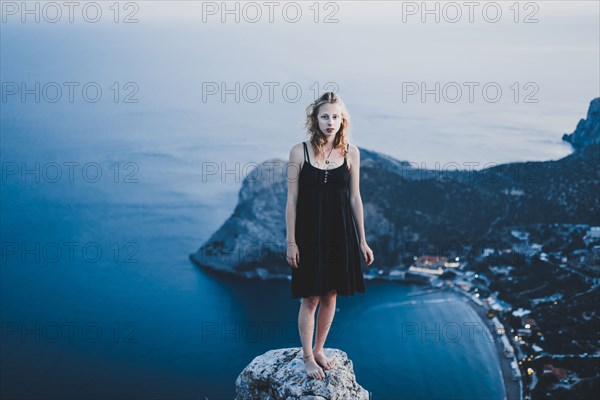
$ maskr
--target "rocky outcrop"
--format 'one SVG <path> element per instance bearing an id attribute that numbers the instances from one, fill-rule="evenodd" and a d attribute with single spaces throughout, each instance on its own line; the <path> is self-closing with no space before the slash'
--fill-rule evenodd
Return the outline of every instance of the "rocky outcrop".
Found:
<path id="1" fill-rule="evenodd" d="M 587 118 L 580 120 L 574 132 L 570 134 L 564 134 L 562 140 L 570 143 L 575 150 L 579 150 L 582 148 L 592 144 L 600 144 L 600 98 L 596 98 L 591 101 L 587 114 Z"/>
<path id="2" fill-rule="evenodd" d="M 257 357 L 241 372 L 236 381 L 236 395 L 235 400 L 369 400 L 370 396 L 368 391 L 361 387 L 356 381 L 352 362 L 344 351 L 336 349 L 324 349 L 325 354 L 336 359 L 337 367 L 331 370 L 324 371 L 326 377 L 322 380 L 309 378 L 306 372 L 302 358 L 303 354 L 302 348 L 287 348 L 271 350 Z"/>

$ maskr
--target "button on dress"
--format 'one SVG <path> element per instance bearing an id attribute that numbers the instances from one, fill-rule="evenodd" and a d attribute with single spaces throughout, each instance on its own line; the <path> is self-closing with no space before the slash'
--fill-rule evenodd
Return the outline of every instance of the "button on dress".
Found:
<path id="1" fill-rule="evenodd" d="M 306 142 L 303 142 L 305 161 L 300 172 L 296 215 L 295 234 L 300 259 L 298 268 L 292 268 L 292 279 L 291 284 L 292 298 L 296 298 L 323 295 L 335 289 L 338 295 L 347 296 L 365 292 L 365 284 L 363 272 L 367 267 L 360 249 L 356 226 L 350 203 L 349 188 L 350 174 L 345 156 L 342 166 L 325 170 L 314 167 L 311 163 Z"/>

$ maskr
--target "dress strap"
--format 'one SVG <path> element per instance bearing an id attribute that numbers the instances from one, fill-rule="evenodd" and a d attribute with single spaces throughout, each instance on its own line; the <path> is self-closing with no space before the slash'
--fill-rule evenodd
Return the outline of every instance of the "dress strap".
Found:
<path id="1" fill-rule="evenodd" d="M 306 142 L 303 142 L 304 147 L 305 159 L 303 160 L 307 161 L 307 158 L 309 163 L 310 163 L 310 156 L 309 158 Z"/>

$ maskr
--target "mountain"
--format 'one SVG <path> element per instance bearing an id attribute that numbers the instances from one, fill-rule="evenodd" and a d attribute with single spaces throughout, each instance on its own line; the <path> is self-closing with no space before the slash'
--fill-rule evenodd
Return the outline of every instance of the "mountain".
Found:
<path id="1" fill-rule="evenodd" d="M 387 270 L 424 253 L 453 256 L 463 254 L 477 248 L 510 246 L 510 230 L 514 227 L 534 223 L 580 223 L 600 225 L 600 145 L 592 143 L 561 159 L 552 161 L 508 163 L 476 171 L 469 170 L 444 172 L 412 168 L 410 164 L 361 147 L 361 195 L 363 200 L 367 241 L 376 255 L 376 268 Z M 190 258 L 196 264 L 211 270 L 247 277 L 288 277 L 291 268 L 285 261 L 285 211 L 287 196 L 287 161 L 272 159 L 264 162 L 249 174 L 243 182 L 236 208 L 227 220 Z M 598 117 L 589 112 L 588 120 Z"/>
<path id="2" fill-rule="evenodd" d="M 586 119 L 581 119 L 578 124 L 574 132 L 570 134 L 564 134 L 562 140 L 571 143 L 574 149 L 578 150 L 591 144 L 600 144 L 600 98 L 596 98 L 591 101 L 588 111 Z"/>

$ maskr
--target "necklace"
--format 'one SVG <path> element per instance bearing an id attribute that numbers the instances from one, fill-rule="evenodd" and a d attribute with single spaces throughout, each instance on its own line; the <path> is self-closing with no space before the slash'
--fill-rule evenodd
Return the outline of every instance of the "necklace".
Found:
<path id="1" fill-rule="evenodd" d="M 325 161 L 325 164 L 329 164 L 329 159 L 328 161 L 330 154 L 331 156 L 332 149 L 333 151 L 333 145 Z"/>
<path id="2" fill-rule="evenodd" d="M 325 170 L 324 179 L 324 183 L 327 183 L 328 174 L 328 170 L 326 168 Z M 329 156 L 330 156 L 333 149 L 333 145 L 325 161 L 325 164 L 329 164 Z"/>

